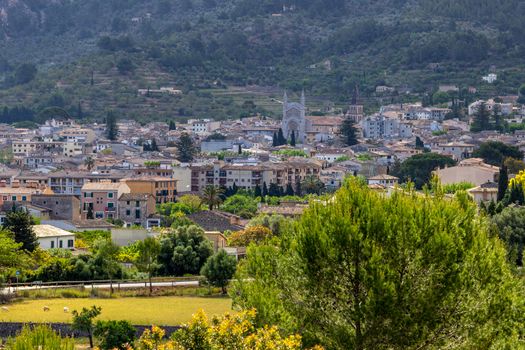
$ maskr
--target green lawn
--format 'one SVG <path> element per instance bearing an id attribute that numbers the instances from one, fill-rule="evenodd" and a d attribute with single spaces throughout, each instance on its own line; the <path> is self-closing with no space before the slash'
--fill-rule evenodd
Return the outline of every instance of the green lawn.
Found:
<path id="1" fill-rule="evenodd" d="M 127 320 L 137 325 L 177 325 L 187 322 L 197 310 L 202 309 L 209 315 L 218 315 L 231 310 L 231 300 L 226 298 L 181 297 L 172 297 L 100 299 L 88 299 L 84 298 L 70 299 L 48 299 L 26 300 L 9 305 L 9 311 L 0 311 L 0 322 L 36 322 L 40 323 L 53 322 L 71 323 L 71 310 L 79 310 L 83 307 L 88 307 L 95 305 L 102 307 L 100 319 Z M 43 312 L 43 306 L 48 306 L 50 311 Z M 69 307 L 70 313 L 64 313 L 64 307 Z"/>

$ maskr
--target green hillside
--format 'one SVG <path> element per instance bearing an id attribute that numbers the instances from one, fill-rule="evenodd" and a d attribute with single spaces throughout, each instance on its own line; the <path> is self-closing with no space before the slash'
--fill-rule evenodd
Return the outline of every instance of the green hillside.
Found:
<path id="1" fill-rule="evenodd" d="M 465 91 L 468 86 L 478 87 L 478 95 L 513 94 L 525 79 L 522 58 L 524 53 L 525 5 L 517 0 L 503 0 L 496 6 L 488 0 L 421 0 L 417 1 L 399 0 L 373 1 L 369 0 L 225 0 L 139 0 L 88 1 L 0 0 L 0 51 L 0 104 L 10 107 L 0 117 L 1 121 L 28 119 L 39 120 L 39 112 L 50 106 L 63 106 L 72 116 L 99 118 L 109 109 L 117 110 L 122 116 L 141 119 L 187 118 L 192 116 L 221 118 L 242 116 L 258 112 L 277 116 L 279 109 L 278 99 L 283 89 L 298 92 L 305 88 L 311 110 L 332 106 L 344 108 L 355 85 L 359 84 L 362 97 L 369 111 L 380 103 L 417 98 L 398 94 L 379 100 L 374 93 L 376 85 L 388 85 L 410 90 L 415 95 L 432 94 L 440 83 L 457 84 Z M 137 89 L 156 89 L 163 86 L 172 86 L 183 91 L 181 96 L 138 96 Z M 480 78 L 495 68 L 499 79 L 494 85 L 484 84 Z M 463 91 L 458 98 L 468 98 Z"/>

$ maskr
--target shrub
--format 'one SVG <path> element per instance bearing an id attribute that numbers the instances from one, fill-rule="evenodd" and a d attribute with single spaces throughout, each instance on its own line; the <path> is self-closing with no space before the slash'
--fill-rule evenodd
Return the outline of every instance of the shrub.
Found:
<path id="1" fill-rule="evenodd" d="M 14 338 L 9 339 L 7 342 L 7 349 L 14 350 L 45 349 L 46 350 L 75 350 L 75 345 L 73 340 L 69 338 L 63 338 L 46 325 L 41 325 L 32 329 L 26 325 L 19 335 Z"/>
<path id="2" fill-rule="evenodd" d="M 100 347 L 104 350 L 119 349 L 126 350 L 128 345 L 132 345 L 135 339 L 135 329 L 129 321 L 122 320 L 118 321 L 111 320 L 109 321 L 97 321 L 95 328 L 94 334 L 100 341 Z"/>

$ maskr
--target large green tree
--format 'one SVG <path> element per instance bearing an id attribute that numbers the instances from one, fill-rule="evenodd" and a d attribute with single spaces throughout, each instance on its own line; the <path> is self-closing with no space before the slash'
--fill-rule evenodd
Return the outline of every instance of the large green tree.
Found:
<path id="1" fill-rule="evenodd" d="M 190 135 L 186 133 L 182 133 L 179 139 L 176 143 L 177 153 L 177 159 L 181 162 L 191 162 L 196 154 L 197 154 L 197 150 L 195 146 L 194 142 Z"/>
<path id="2" fill-rule="evenodd" d="M 525 245 L 525 207 L 507 207 L 500 213 L 493 216 L 492 221 L 496 227 L 500 238 L 506 243 L 509 253 L 509 258 L 519 266 L 523 266 L 523 253 Z"/>
<path id="3" fill-rule="evenodd" d="M 359 142 L 357 137 L 358 131 L 353 120 L 349 118 L 345 118 L 341 126 L 340 132 L 342 139 L 342 140 L 346 145 L 351 146 L 358 144 Z"/>
<path id="4" fill-rule="evenodd" d="M 11 232 L 4 230 L 0 230 L 0 286 L 5 279 L 9 275 L 16 269 L 20 267 L 25 265 L 26 261 L 27 261 L 26 256 L 21 250 L 23 244 L 15 241 Z"/>
<path id="5" fill-rule="evenodd" d="M 475 114 L 474 113 L 473 120 L 471 126 L 471 131 L 474 132 L 478 132 L 491 129 L 490 118 L 490 113 L 487 108 L 485 103 L 483 101 L 478 107 Z"/>
<path id="6" fill-rule="evenodd" d="M 346 183 L 329 202 L 312 204 L 290 232 L 286 234 L 279 247 L 267 246 L 250 246 L 247 260 L 238 267 L 238 274 L 231 293 L 236 304 L 245 308 L 256 307 L 260 324 L 276 324 L 290 332 L 300 330 L 306 342 L 312 344 L 319 342 L 329 349 L 488 349 L 519 348 L 523 341 L 524 296 L 520 281 L 516 278 L 506 260 L 506 252 L 499 240 L 488 232 L 485 218 L 479 215 L 476 207 L 464 193 L 452 199 L 445 198 L 437 188 L 434 195 L 417 195 L 411 192 L 397 191 L 388 197 L 369 190 L 366 185 L 352 179 Z"/>
<path id="7" fill-rule="evenodd" d="M 411 181 L 415 184 L 416 188 L 421 189 L 426 184 L 428 184 L 432 176 L 432 172 L 437 169 L 447 166 L 451 166 L 455 165 L 455 161 L 450 157 L 433 153 L 424 153 L 415 155 L 407 159 L 398 166 L 394 167 L 391 171 L 391 174 L 400 178 L 402 182 Z"/>
<path id="8" fill-rule="evenodd" d="M 34 222 L 32 217 L 27 211 L 23 210 L 14 210 L 7 213 L 4 223 L 4 228 L 9 231 L 13 233 L 15 241 L 22 244 L 22 249 L 32 252 L 39 246 L 38 241 L 35 233 L 33 229 Z"/>
<path id="9" fill-rule="evenodd" d="M 72 315 L 73 317 L 71 326 L 73 330 L 75 330 L 87 333 L 90 345 L 90 348 L 93 348 L 93 334 L 95 326 L 94 323 L 94 319 L 99 316 L 101 312 L 101 308 L 96 306 L 92 306 L 91 308 L 83 308 L 79 313 L 77 310 L 73 310 Z"/>
<path id="10" fill-rule="evenodd" d="M 214 286 L 222 288 L 223 295 L 227 293 L 226 287 L 231 279 L 235 273 L 236 267 L 237 262 L 235 257 L 227 254 L 225 250 L 221 249 L 221 250 L 209 258 L 203 266 L 201 270 L 201 275 L 205 276 L 208 282 Z"/>
<path id="11" fill-rule="evenodd" d="M 108 111 L 106 117 L 106 136 L 109 140 L 113 141 L 117 140 L 118 136 L 118 130 L 117 119 L 116 114 L 112 111 Z"/>
<path id="12" fill-rule="evenodd" d="M 482 158 L 486 163 L 496 166 L 501 166 L 506 158 L 523 159 L 523 152 L 518 149 L 517 147 L 509 145 L 499 141 L 488 141 L 483 143 L 473 152 L 472 157 Z"/>
<path id="13" fill-rule="evenodd" d="M 160 243 L 155 237 L 149 237 L 138 243 L 138 256 L 135 262 L 135 264 L 140 272 L 148 273 L 149 287 L 149 291 L 151 295 L 153 290 L 152 285 L 152 279 L 153 273 L 157 270 L 159 266 L 158 261 L 158 256 L 160 252 Z"/>
<path id="14" fill-rule="evenodd" d="M 224 190 L 221 188 L 213 185 L 209 185 L 204 188 L 202 195 L 202 202 L 207 205 L 208 205 L 208 209 L 211 211 L 215 208 L 219 206 L 219 205 L 222 201 L 222 195 L 224 194 Z"/>

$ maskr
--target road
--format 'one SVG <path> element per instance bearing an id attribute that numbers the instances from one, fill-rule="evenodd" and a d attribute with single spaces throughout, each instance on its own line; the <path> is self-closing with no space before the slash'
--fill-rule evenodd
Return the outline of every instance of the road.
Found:
<path id="1" fill-rule="evenodd" d="M 18 291 L 44 289 L 71 288 L 79 287 L 83 285 L 77 284 L 75 285 L 41 285 L 29 286 L 11 287 L 3 289 L 1 293 L 12 293 Z M 161 282 L 152 282 L 153 287 L 199 287 L 199 280 L 193 280 L 191 281 L 183 281 Z M 123 283 L 113 282 L 113 288 L 127 289 L 140 288 L 144 288 L 149 287 L 149 283 L 145 282 L 127 282 Z M 98 284 L 84 284 L 84 288 L 106 289 L 110 289 L 111 285 L 108 283 L 102 283 Z"/>

